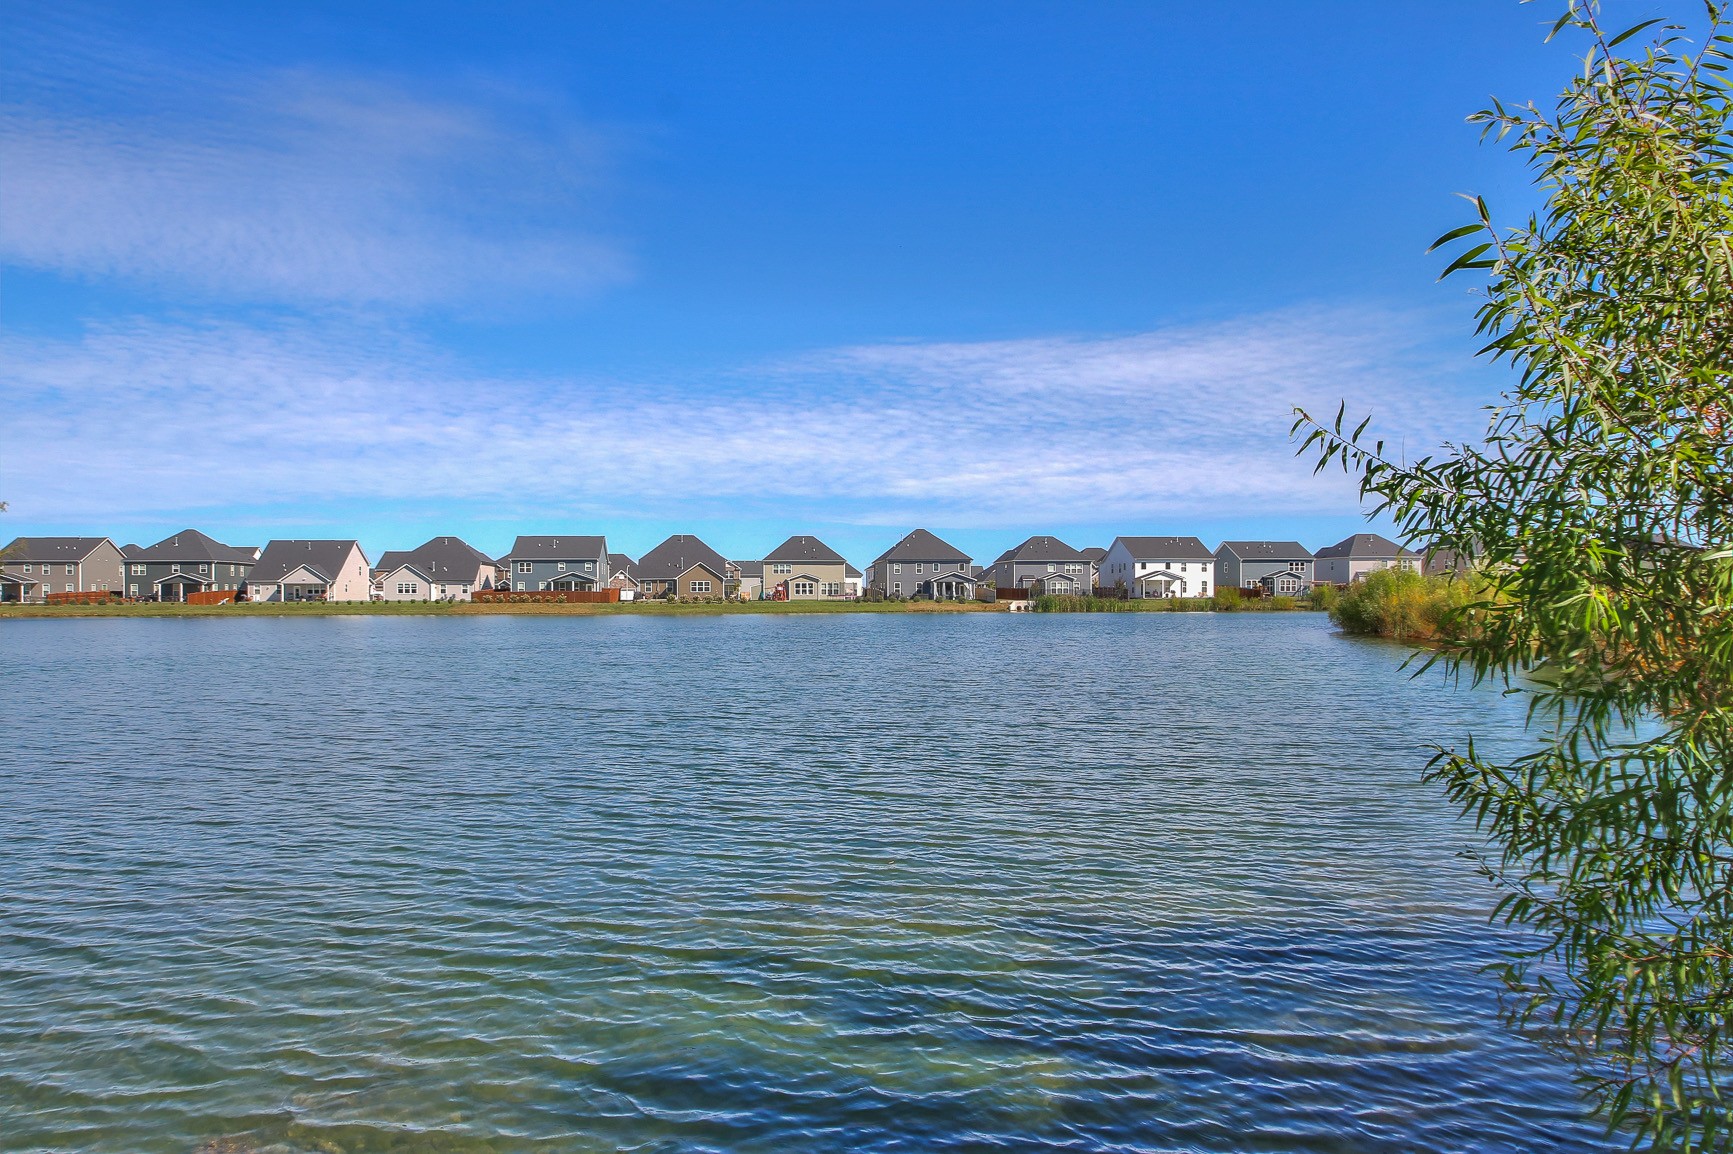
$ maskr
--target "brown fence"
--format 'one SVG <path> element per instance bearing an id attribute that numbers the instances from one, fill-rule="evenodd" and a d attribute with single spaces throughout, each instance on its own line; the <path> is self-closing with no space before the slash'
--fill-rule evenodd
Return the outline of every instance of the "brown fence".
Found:
<path id="1" fill-rule="evenodd" d="M 530 591 L 478 590 L 472 593 L 472 600 L 477 602 L 512 603 L 552 602 L 559 603 L 619 603 L 621 591 L 615 587 L 601 590 L 540 590 Z"/>
<path id="2" fill-rule="evenodd" d="M 213 590 L 190 593 L 185 598 L 186 603 L 196 605 L 214 605 L 234 602 L 237 597 L 237 590 Z"/>
<path id="3" fill-rule="evenodd" d="M 80 604 L 116 602 L 123 600 L 121 593 L 117 591 L 88 591 L 80 592 L 47 593 L 44 598 L 48 604 Z"/>
<path id="4" fill-rule="evenodd" d="M 995 589 L 997 600 L 1028 600 L 1030 596 L 1030 590 L 1026 588 L 1008 588 L 1000 587 Z"/>

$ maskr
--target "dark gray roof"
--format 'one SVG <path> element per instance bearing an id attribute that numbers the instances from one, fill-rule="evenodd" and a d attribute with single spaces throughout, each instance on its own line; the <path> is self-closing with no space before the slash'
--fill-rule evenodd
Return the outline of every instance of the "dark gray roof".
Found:
<path id="1" fill-rule="evenodd" d="M 298 568 L 306 566 L 328 581 L 335 579 L 352 550 L 358 548 L 358 542 L 350 540 L 271 540 L 247 577 L 250 584 L 272 584 L 278 582 Z"/>
<path id="2" fill-rule="evenodd" d="M 129 543 L 120 547 L 123 556 L 130 560 L 138 558 L 140 554 L 144 553 L 144 548 L 136 544 Z"/>
<path id="3" fill-rule="evenodd" d="M 898 561 L 932 561 L 969 563 L 971 559 L 968 555 L 925 529 L 917 529 L 912 531 L 873 562 L 875 566 L 883 562 Z"/>
<path id="4" fill-rule="evenodd" d="M 1038 534 L 1000 555 L 995 564 L 1014 561 L 1031 562 L 1043 562 L 1054 561 L 1077 562 L 1091 560 L 1086 555 L 1052 536 Z"/>
<path id="5" fill-rule="evenodd" d="M 406 568 L 431 584 L 438 580 L 411 559 L 412 555 L 408 550 L 384 553 L 371 571 L 371 575 L 374 580 L 382 579 L 398 569 Z"/>
<path id="6" fill-rule="evenodd" d="M 863 576 L 862 572 L 849 564 L 845 563 L 845 577 L 859 578 Z"/>
<path id="7" fill-rule="evenodd" d="M 129 559 L 147 562 L 219 562 L 252 565 L 256 559 L 255 550 L 226 545 L 195 529 L 185 529 L 133 555 L 129 554 Z"/>
<path id="8" fill-rule="evenodd" d="M 519 535 L 506 561 L 532 561 L 593 560 L 607 553 L 605 536 L 523 536 Z"/>
<path id="9" fill-rule="evenodd" d="M 764 561 L 734 561 L 733 564 L 741 577 L 762 579 L 764 572 Z"/>
<path id="10" fill-rule="evenodd" d="M 1079 550 L 1079 552 L 1092 561 L 1099 562 L 1104 558 L 1107 552 L 1107 548 L 1097 547 L 1086 547 Z"/>
<path id="11" fill-rule="evenodd" d="M 1224 541 L 1217 551 L 1229 550 L 1241 560 L 1285 561 L 1313 559 L 1313 554 L 1296 541 Z"/>
<path id="12" fill-rule="evenodd" d="M 77 562 L 86 559 L 104 543 L 113 544 L 107 537 L 21 537 L 13 540 L 3 551 L 5 562 L 39 561 L 58 562 Z"/>
<path id="13" fill-rule="evenodd" d="M 695 535 L 677 534 L 662 542 L 638 561 L 638 580 L 673 580 L 697 565 L 704 565 L 719 577 L 726 577 L 728 562 Z"/>
<path id="14" fill-rule="evenodd" d="M 845 563 L 843 558 L 817 538 L 809 535 L 793 535 L 765 557 L 764 561 L 790 562 Z"/>
<path id="15" fill-rule="evenodd" d="M 495 568 L 497 563 L 493 559 L 455 536 L 444 536 L 431 539 L 412 551 L 386 551 L 378 560 L 374 568 L 387 570 L 406 563 L 411 564 L 431 581 L 473 581 L 481 567 Z"/>
<path id="16" fill-rule="evenodd" d="M 1411 551 L 1380 535 L 1371 533 L 1353 535 L 1333 545 L 1320 548 L 1314 555 L 1319 558 L 1359 558 L 1386 559 L 1413 556 Z"/>
<path id="17" fill-rule="evenodd" d="M 1116 544 L 1123 543 L 1132 557 L 1141 560 L 1166 560 L 1170 558 L 1184 560 L 1210 560 L 1215 556 L 1201 540 L 1193 536 L 1122 536 L 1115 539 Z"/>
<path id="18" fill-rule="evenodd" d="M 636 578 L 637 563 L 628 555 L 621 553 L 609 553 L 608 558 L 608 566 L 611 574 L 618 574 L 622 573 L 630 577 Z"/>

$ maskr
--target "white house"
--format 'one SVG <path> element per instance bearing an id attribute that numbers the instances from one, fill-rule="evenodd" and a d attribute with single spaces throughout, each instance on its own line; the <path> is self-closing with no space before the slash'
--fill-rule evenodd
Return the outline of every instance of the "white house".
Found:
<path id="1" fill-rule="evenodd" d="M 357 540 L 272 540 L 267 546 L 247 576 L 245 588 L 249 601 L 367 601 L 371 598 L 372 584 L 368 561 Z"/>
<path id="2" fill-rule="evenodd" d="M 1216 556 L 1196 537 L 1160 536 L 1122 536 L 1116 538 L 1098 565 L 1098 584 L 1104 590 L 1116 590 L 1122 587 L 1130 598 L 1211 597 L 1216 587 Z"/>

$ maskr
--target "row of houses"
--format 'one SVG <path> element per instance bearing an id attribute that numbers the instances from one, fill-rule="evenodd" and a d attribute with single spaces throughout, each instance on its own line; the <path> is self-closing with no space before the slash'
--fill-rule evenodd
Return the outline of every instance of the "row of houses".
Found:
<path id="1" fill-rule="evenodd" d="M 1104 548 L 1074 548 L 1053 535 L 1032 536 L 984 565 L 924 528 L 913 530 L 860 571 L 814 535 L 794 535 L 759 560 L 728 560 L 695 535 L 675 534 L 638 559 L 610 550 L 602 535 L 519 536 L 506 556 L 492 557 L 455 536 L 435 537 L 415 549 L 386 552 L 371 563 L 356 540 L 272 540 L 262 548 L 225 544 L 189 528 L 150 546 L 116 545 L 107 537 L 32 537 L 15 539 L 0 555 L 0 601 L 44 601 L 51 595 L 107 594 L 142 600 L 366 601 L 469 600 L 478 591 L 574 592 L 616 590 L 621 598 L 834 600 L 873 595 L 891 598 L 972 599 L 992 590 L 1024 595 L 1108 592 L 1132 598 L 1209 597 L 1219 588 L 1238 588 L 1270 594 L 1298 594 L 1318 583 L 1346 584 L 1376 569 L 1421 567 L 1419 555 L 1375 533 L 1357 534 L 1314 552 L 1295 541 L 1226 541 L 1212 551 L 1196 536 L 1120 536 Z"/>

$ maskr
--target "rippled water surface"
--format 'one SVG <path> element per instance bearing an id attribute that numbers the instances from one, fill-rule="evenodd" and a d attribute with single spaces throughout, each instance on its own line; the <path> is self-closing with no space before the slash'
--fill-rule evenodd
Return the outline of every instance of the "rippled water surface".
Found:
<path id="1" fill-rule="evenodd" d="M 1513 702 L 1403 678 L 1396 650 L 1335 637 L 1319 616 L 1300 614 L 83 620 L 0 622 L 0 1148 L 10 1151 L 974 1151 L 1580 1151 L 1605 1149 L 1556 1058 L 1498 1026 L 1492 981 L 1477 971 L 1504 943 L 1485 923 L 1489 894 L 1457 854 L 1471 835 L 1416 778 L 1426 740 L 1518 732 Z"/>

